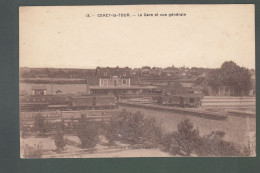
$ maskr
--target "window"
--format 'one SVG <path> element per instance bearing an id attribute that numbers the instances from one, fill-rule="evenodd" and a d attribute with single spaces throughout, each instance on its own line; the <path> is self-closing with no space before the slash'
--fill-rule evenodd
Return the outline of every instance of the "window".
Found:
<path id="1" fill-rule="evenodd" d="M 117 80 L 114 80 L 114 86 L 117 86 Z"/>
<path id="2" fill-rule="evenodd" d="M 104 86 L 107 86 L 108 84 L 108 80 L 106 79 L 104 79 Z"/>
<path id="3" fill-rule="evenodd" d="M 190 98 L 189 101 L 190 99 L 190 103 L 194 103 L 195 102 L 194 98 Z"/>
<path id="4" fill-rule="evenodd" d="M 126 79 L 123 79 L 123 85 L 126 85 Z"/>
<path id="5" fill-rule="evenodd" d="M 107 76 L 107 72 L 106 73 L 105 71 L 104 76 Z"/>
<path id="6" fill-rule="evenodd" d="M 124 71 L 123 76 L 126 76 L 126 73 Z"/>

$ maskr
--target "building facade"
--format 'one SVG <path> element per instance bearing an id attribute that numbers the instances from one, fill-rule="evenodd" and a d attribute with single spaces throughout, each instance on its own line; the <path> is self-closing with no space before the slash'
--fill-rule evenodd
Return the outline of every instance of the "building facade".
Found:
<path id="1" fill-rule="evenodd" d="M 96 70 L 96 77 L 98 78 L 99 82 L 99 86 L 121 86 L 119 87 L 126 86 L 130 86 L 131 84 L 131 79 L 130 81 L 131 76 L 131 72 L 129 68 L 118 68 L 120 67 L 112 68 L 99 68 L 99 66 Z"/>
<path id="2" fill-rule="evenodd" d="M 95 83 L 95 85 L 90 85 L 89 88 L 89 93 L 91 94 L 110 95 L 114 95 L 122 98 L 127 96 L 132 97 L 138 97 L 141 95 L 147 95 L 154 94 L 158 91 L 157 87 L 149 86 L 140 86 L 139 80 L 133 77 L 131 73 L 131 69 L 127 67 L 123 68 L 115 67 L 117 68 L 102 68 L 98 67 L 96 68 L 95 77 L 97 82 L 93 82 L 93 76 L 90 82 L 90 80 L 89 79 L 89 84 L 91 84 Z"/>

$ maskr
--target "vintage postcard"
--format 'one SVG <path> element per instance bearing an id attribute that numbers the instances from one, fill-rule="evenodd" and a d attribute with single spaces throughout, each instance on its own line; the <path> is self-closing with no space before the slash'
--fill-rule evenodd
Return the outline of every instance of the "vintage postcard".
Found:
<path id="1" fill-rule="evenodd" d="M 19 66 L 20 146 L 20 158 L 102 158 L 125 157 L 256 157 L 256 112 L 255 79 L 255 26 L 254 5 L 237 4 L 235 5 L 137 5 L 83 6 L 23 6 L 19 8 Z"/>

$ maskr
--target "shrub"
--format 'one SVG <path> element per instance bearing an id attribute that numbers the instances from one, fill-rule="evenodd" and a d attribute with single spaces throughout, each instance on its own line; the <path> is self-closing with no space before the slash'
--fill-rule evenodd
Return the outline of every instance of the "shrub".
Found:
<path id="1" fill-rule="evenodd" d="M 77 135 L 79 138 L 81 142 L 81 147 L 84 148 L 94 148 L 98 142 L 99 138 L 98 130 L 98 126 L 96 122 L 92 121 L 90 121 L 84 117 L 83 116 L 80 120 L 79 124 L 77 128 Z"/>
<path id="2" fill-rule="evenodd" d="M 51 130 L 51 124 L 44 119 L 46 118 L 41 115 L 43 114 L 38 113 L 34 118 L 34 129 L 39 132 L 41 136 L 45 134 L 47 132 Z"/>
<path id="3" fill-rule="evenodd" d="M 66 143 L 63 136 L 64 135 L 62 130 L 58 130 L 56 135 L 54 137 L 54 141 L 58 151 L 63 150 L 64 146 L 65 148 Z"/>
<path id="4" fill-rule="evenodd" d="M 173 139 L 174 141 L 173 137 L 173 133 L 168 133 L 164 135 L 163 136 L 161 142 L 161 143 L 163 147 L 164 151 L 169 152 L 171 152 L 172 151 Z"/>
<path id="5" fill-rule="evenodd" d="M 24 158 L 41 158 L 44 151 L 43 152 L 42 145 L 38 144 L 36 145 L 35 143 L 33 147 L 28 145 L 27 143 L 24 147 Z"/>
<path id="6" fill-rule="evenodd" d="M 245 147 L 242 148 L 238 146 L 231 142 L 224 141 L 223 138 L 225 135 L 225 133 L 221 131 L 214 131 L 209 134 L 203 137 L 202 138 L 202 143 L 201 148 L 198 149 L 197 152 L 198 155 L 203 156 L 211 155 L 214 156 L 248 156 L 248 149 Z"/>
<path id="7" fill-rule="evenodd" d="M 120 112 L 118 116 L 113 117 L 108 125 L 106 133 L 106 136 L 110 142 L 111 143 L 112 143 L 116 140 L 122 140 L 132 144 L 142 144 L 143 147 L 155 147 L 160 143 L 161 129 L 160 127 L 157 127 L 155 119 L 154 117 L 145 118 L 143 114 L 139 111 L 132 113 L 133 112 L 128 112 L 124 110 Z"/>
<path id="8" fill-rule="evenodd" d="M 21 137 L 24 137 L 22 138 L 29 136 L 31 132 L 31 128 L 27 126 L 21 126 L 20 130 L 21 132 Z"/>
<path id="9" fill-rule="evenodd" d="M 199 130 L 193 129 L 193 124 L 187 119 L 178 124 L 177 129 L 178 129 L 176 133 L 175 131 L 173 134 L 174 141 L 174 153 L 187 156 L 190 156 L 191 153 L 199 147 L 200 143 L 200 141 Z"/>
<path id="10" fill-rule="evenodd" d="M 153 147 L 157 147 L 161 142 L 162 136 L 162 132 L 161 127 L 157 126 L 157 125 L 156 121 L 154 117 L 148 117 L 150 118 L 145 118 L 144 121 L 143 125 L 141 127 L 141 131 L 142 135 L 146 142 L 151 143 L 149 144 Z"/>
<path id="11" fill-rule="evenodd" d="M 104 125 L 103 126 L 104 130 L 105 128 L 105 135 L 109 142 L 109 144 L 113 145 L 114 143 L 118 138 L 119 133 L 118 132 L 118 127 L 117 120 L 113 119 L 111 119 L 111 120 L 108 124 Z"/>
<path id="12" fill-rule="evenodd" d="M 198 129 L 194 129 L 192 123 L 188 120 L 183 120 L 177 127 L 177 132 L 173 132 L 165 135 L 162 140 L 162 144 L 165 150 L 166 151 L 171 153 L 175 155 L 177 154 L 179 155 L 190 156 L 191 152 L 199 156 L 249 156 L 248 148 L 244 147 L 239 147 L 232 143 L 233 142 L 224 141 L 223 138 L 225 135 L 225 133 L 221 131 L 214 131 L 207 135 L 200 137 Z"/>

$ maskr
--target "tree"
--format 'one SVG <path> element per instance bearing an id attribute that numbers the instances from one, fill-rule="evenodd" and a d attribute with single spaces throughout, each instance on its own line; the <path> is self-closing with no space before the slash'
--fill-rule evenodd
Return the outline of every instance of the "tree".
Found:
<path id="1" fill-rule="evenodd" d="M 81 147 L 84 148 L 88 148 L 93 149 L 97 144 L 99 139 L 98 128 L 97 123 L 93 121 L 89 121 L 85 116 L 81 116 L 83 117 L 81 118 L 77 129 L 77 135 L 79 138 L 81 142 Z"/>
<path id="2" fill-rule="evenodd" d="M 222 64 L 220 69 L 215 69 L 211 72 L 209 73 L 208 78 L 208 84 L 214 88 L 216 88 L 220 86 L 230 86 L 234 87 L 235 93 L 237 95 L 248 95 L 249 92 L 252 88 L 251 75 L 249 70 L 243 67 L 238 66 L 237 64 L 232 61 L 227 61 Z"/>
<path id="3" fill-rule="evenodd" d="M 58 151 L 63 150 L 64 146 L 66 145 L 63 135 L 63 131 L 59 129 L 57 132 L 57 133 L 54 138 L 54 141 Z"/>
<path id="4" fill-rule="evenodd" d="M 34 126 L 35 130 L 39 131 L 40 133 L 40 135 L 42 135 L 47 132 L 51 130 L 51 124 L 44 119 L 46 118 L 41 115 L 43 114 L 38 113 L 34 118 Z"/>
<path id="5" fill-rule="evenodd" d="M 251 75 L 248 69 L 239 66 L 235 63 L 232 61 L 227 61 L 223 63 L 221 67 L 222 81 L 223 85 L 233 86 L 237 95 L 248 95 L 249 92 L 252 88 Z"/>
<path id="6" fill-rule="evenodd" d="M 200 139 L 199 132 L 198 130 L 193 128 L 193 124 L 187 119 L 178 124 L 177 129 L 178 129 L 177 132 L 173 133 L 174 143 L 174 149 L 172 150 L 176 150 L 173 152 L 177 154 L 182 154 L 186 156 L 191 156 L 189 155 L 193 152 L 191 151 L 197 151 L 195 150 L 199 147 Z"/>
<path id="7" fill-rule="evenodd" d="M 219 69 L 216 69 L 212 70 L 210 73 L 209 71 L 208 80 L 208 84 L 215 89 L 218 87 L 222 85 L 222 79 L 221 70 Z"/>

